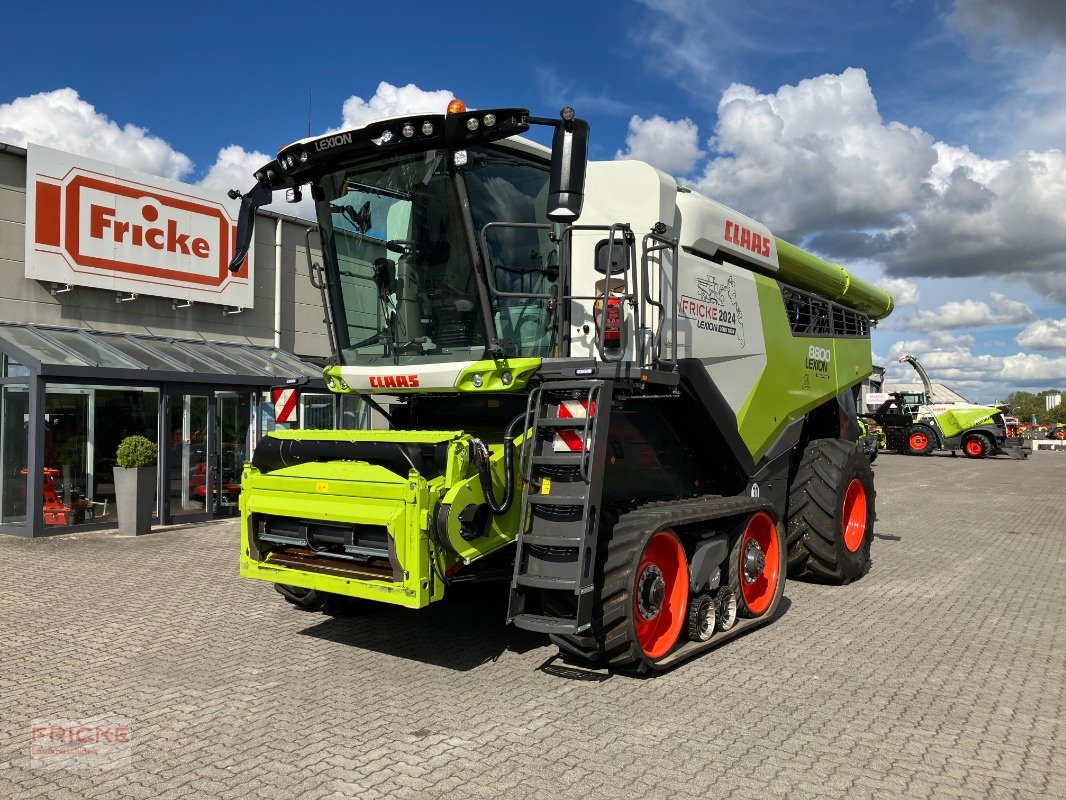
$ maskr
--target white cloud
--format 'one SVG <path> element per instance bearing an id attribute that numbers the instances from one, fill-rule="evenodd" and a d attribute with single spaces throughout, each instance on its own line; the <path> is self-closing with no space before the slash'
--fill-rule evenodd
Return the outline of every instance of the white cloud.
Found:
<path id="1" fill-rule="evenodd" d="M 906 353 L 917 354 L 943 350 L 952 351 L 962 351 L 967 350 L 975 344 L 975 337 L 968 334 L 954 334 L 943 331 L 937 331 L 922 339 L 914 340 L 901 340 L 894 343 L 890 346 L 889 352 L 891 356 L 896 357 Z"/>
<path id="2" fill-rule="evenodd" d="M 917 304 L 920 299 L 920 292 L 917 283 L 908 279 L 885 277 L 876 281 L 876 285 L 888 291 L 892 296 L 896 308 Z"/>
<path id="3" fill-rule="evenodd" d="M 1015 389 L 1024 388 L 1037 391 L 1062 385 L 1066 380 L 1066 357 L 1048 357 L 1037 354 L 1018 353 L 1004 356 L 985 354 L 974 354 L 969 348 L 923 351 L 918 348 L 907 350 L 901 348 L 900 352 L 915 352 L 932 381 L 948 384 L 971 399 L 987 401 L 1004 396 Z M 910 364 L 901 364 L 893 359 L 886 363 L 886 383 L 916 382 L 917 376 Z"/>
<path id="4" fill-rule="evenodd" d="M 851 68 L 838 75 L 824 75 L 779 88 L 775 94 L 761 94 L 749 86 L 734 83 L 723 94 L 718 105 L 718 123 L 711 144 L 720 154 L 709 162 L 696 188 L 754 215 L 785 236 L 837 227 L 874 226 L 886 228 L 898 223 L 898 216 L 920 204 L 923 182 L 937 161 L 929 134 L 897 123 L 883 124 L 864 70 Z"/>
<path id="5" fill-rule="evenodd" d="M 615 159 L 634 159 L 647 162 L 659 169 L 673 175 L 684 175 L 689 173 L 704 154 L 698 146 L 698 126 L 688 118 L 672 121 L 656 115 L 647 120 L 633 114 L 630 120 L 625 152 L 618 150 Z"/>
<path id="6" fill-rule="evenodd" d="M 1023 151 L 1008 159 L 985 159 L 966 147 L 949 146 L 917 128 L 882 120 L 864 70 L 851 68 L 838 75 L 822 75 L 764 94 L 742 84 L 733 84 L 722 94 L 712 146 L 715 150 L 695 188 L 767 223 L 776 234 L 796 240 L 834 260 L 876 259 L 892 278 L 951 277 L 1013 273 L 1050 298 L 1066 302 L 1066 156 L 1061 150 Z"/>
<path id="7" fill-rule="evenodd" d="M 64 88 L 15 99 L 9 103 L 0 105 L 0 141 L 22 147 L 31 142 L 167 178 L 182 179 L 192 170 L 192 161 L 160 138 L 150 135 L 146 129 L 130 124 L 120 126 L 80 97 L 73 88 Z"/>
<path id="8" fill-rule="evenodd" d="M 1031 323 L 1020 332 L 1015 341 L 1020 346 L 1027 348 L 1041 350 L 1066 350 L 1066 319 L 1042 319 Z"/>
<path id="9" fill-rule="evenodd" d="M 343 103 L 343 120 L 340 128 L 349 128 L 360 127 L 375 119 L 418 113 L 444 113 L 449 103 L 456 96 L 449 90 L 426 91 L 413 84 L 400 87 L 382 81 L 378 86 L 374 95 L 368 100 L 355 96 L 350 97 Z"/>
<path id="10" fill-rule="evenodd" d="M 1029 305 L 1009 298 L 998 292 L 991 292 L 992 304 L 974 300 L 950 301 L 943 304 L 936 310 L 920 310 L 904 322 L 907 328 L 919 331 L 938 331 L 994 325 L 1021 324 L 1033 321 L 1036 317 Z"/>

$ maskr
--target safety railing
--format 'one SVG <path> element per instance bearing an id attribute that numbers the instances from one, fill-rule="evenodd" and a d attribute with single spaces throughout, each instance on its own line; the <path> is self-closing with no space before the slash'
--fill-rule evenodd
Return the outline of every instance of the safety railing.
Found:
<path id="1" fill-rule="evenodd" d="M 551 224 L 533 223 L 492 222 L 485 225 L 480 232 L 481 251 L 487 262 L 486 281 L 490 294 L 496 298 L 517 298 L 546 300 L 554 308 L 566 308 L 555 321 L 557 339 L 562 342 L 569 333 L 571 302 L 589 302 L 596 329 L 595 346 L 599 360 L 610 363 L 623 361 L 632 344 L 633 358 L 644 367 L 677 367 L 677 320 L 676 303 L 666 300 L 667 282 L 671 288 L 677 284 L 677 242 L 654 232 L 645 235 L 641 242 L 640 270 L 636 268 L 635 237 L 630 225 L 621 222 L 608 225 L 573 225 L 565 227 L 557 237 Z M 490 234 L 496 229 L 545 230 L 560 249 L 558 272 L 552 276 L 550 269 L 517 270 L 504 264 L 496 264 L 491 257 Z M 582 294 L 571 291 L 573 242 L 573 233 L 599 230 L 606 234 L 606 250 L 602 293 Z M 497 281 L 497 270 L 524 275 L 540 274 L 554 282 L 550 292 L 526 290 L 516 291 L 501 289 Z M 634 325 L 621 327 L 630 333 L 618 348 L 607 347 L 608 317 L 613 305 L 628 307 Z M 663 334 L 668 325 L 670 330 L 669 353 L 663 354 Z M 653 331 L 649 321 L 649 307 L 659 313 Z M 653 263 L 657 271 L 656 280 L 652 282 L 650 270 Z M 614 265 L 623 261 L 625 266 L 615 271 Z"/>

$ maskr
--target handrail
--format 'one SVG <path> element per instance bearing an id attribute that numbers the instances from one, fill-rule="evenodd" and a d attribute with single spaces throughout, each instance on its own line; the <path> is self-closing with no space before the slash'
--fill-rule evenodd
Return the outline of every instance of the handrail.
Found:
<path id="1" fill-rule="evenodd" d="M 500 298 L 546 299 L 560 304 L 572 301 L 593 301 L 592 315 L 596 322 L 597 332 L 595 343 L 598 359 L 609 364 L 624 360 L 628 345 L 619 348 L 616 355 L 608 354 L 606 346 L 606 326 L 608 309 L 612 300 L 629 305 L 633 311 L 634 321 L 630 338 L 633 342 L 635 359 L 642 366 L 669 365 L 677 370 L 677 308 L 667 309 L 664 296 L 666 281 L 665 265 L 660 257 L 657 299 L 651 297 L 649 264 L 652 254 L 668 251 L 672 254 L 670 280 L 671 291 L 677 291 L 677 241 L 652 232 L 641 239 L 641 266 L 637 270 L 635 238 L 629 223 L 615 223 L 608 225 L 568 225 L 557 240 L 560 247 L 560 273 L 552 292 L 505 291 L 496 284 L 495 266 L 488 257 L 489 231 L 499 228 L 550 230 L 552 225 L 540 223 L 490 222 L 482 227 L 479 237 L 483 253 L 489 266 L 486 270 L 486 283 L 490 294 Z M 574 231 L 602 231 L 607 233 L 607 262 L 612 264 L 616 247 L 626 247 L 627 267 L 621 274 L 621 287 L 615 291 L 613 273 L 604 272 L 603 293 L 589 295 L 566 292 L 571 284 L 572 270 L 573 235 Z M 645 304 L 655 307 L 659 314 L 649 353 L 646 335 L 650 332 Z M 662 356 L 662 337 L 668 319 L 671 326 L 670 358 Z M 568 314 L 559 314 L 560 340 L 568 333 L 560 328 Z M 594 310 L 596 301 L 602 303 L 598 313 Z"/>

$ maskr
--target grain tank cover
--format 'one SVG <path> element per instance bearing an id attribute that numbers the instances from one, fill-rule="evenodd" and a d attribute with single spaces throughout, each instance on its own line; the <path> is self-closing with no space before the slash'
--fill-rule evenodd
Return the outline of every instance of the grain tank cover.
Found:
<path id="1" fill-rule="evenodd" d="M 767 271 L 776 273 L 778 269 L 778 252 L 775 238 L 766 226 L 734 210 L 692 191 L 678 192 L 676 201 L 682 222 L 678 245 L 712 256 L 720 252 L 757 265 Z"/>

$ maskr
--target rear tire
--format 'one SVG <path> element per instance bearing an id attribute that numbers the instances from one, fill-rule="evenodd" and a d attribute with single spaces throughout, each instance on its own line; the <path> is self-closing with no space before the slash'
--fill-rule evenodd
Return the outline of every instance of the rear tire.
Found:
<path id="1" fill-rule="evenodd" d="M 980 459 L 988 457 L 992 450 L 992 443 L 990 439 L 986 434 L 977 432 L 966 436 L 962 442 L 962 448 L 966 457 L 976 459 Z"/>
<path id="2" fill-rule="evenodd" d="M 797 577 L 802 570 L 816 579 L 839 584 L 847 584 L 862 577 L 871 567 L 870 553 L 875 518 L 873 472 L 868 461 L 854 444 L 832 439 L 812 441 L 805 450 L 790 491 L 787 534 L 788 548 L 788 573 Z"/>
<path id="3" fill-rule="evenodd" d="M 929 455 L 935 448 L 936 439 L 934 434 L 927 426 L 916 426 L 909 431 L 908 436 L 908 452 L 913 455 Z"/>

